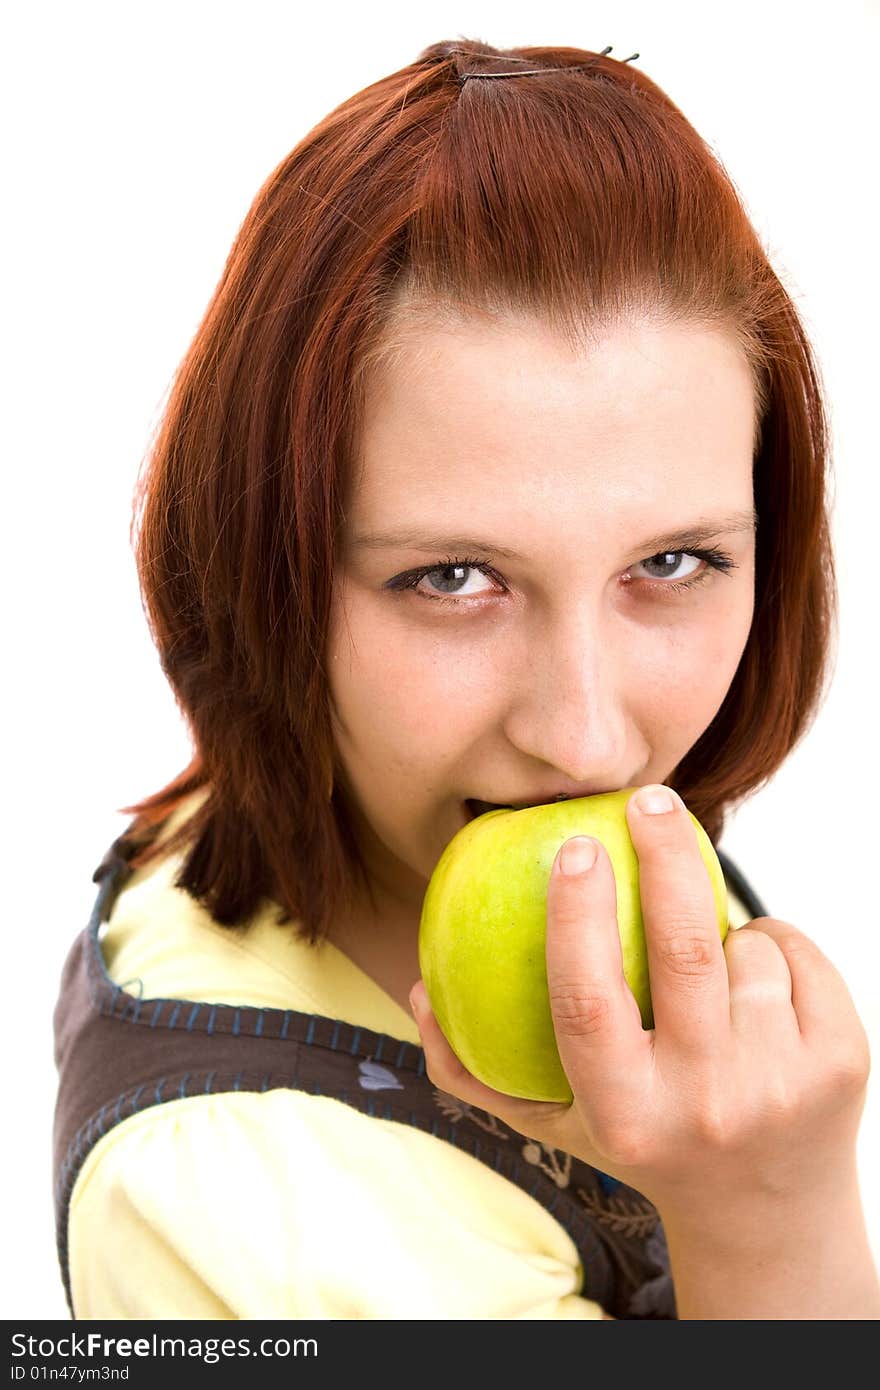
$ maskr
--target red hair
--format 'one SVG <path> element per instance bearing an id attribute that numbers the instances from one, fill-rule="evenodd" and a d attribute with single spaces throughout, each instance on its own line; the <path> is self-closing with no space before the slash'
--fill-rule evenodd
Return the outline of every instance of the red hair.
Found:
<path id="1" fill-rule="evenodd" d="M 497 50 L 477 41 L 432 44 L 411 64 L 356 93 L 327 115 L 268 176 L 241 226 L 212 300 L 180 367 L 136 493 L 132 532 L 143 600 L 161 663 L 192 733 L 194 759 L 172 783 L 121 811 L 136 817 L 125 837 L 134 867 L 187 845 L 177 883 L 224 925 L 245 925 L 264 897 L 313 944 L 323 937 L 359 879 L 370 890 L 341 786 L 327 799 L 335 762 L 325 659 L 333 576 L 368 372 L 391 350 L 400 314 L 468 310 L 536 315 L 574 342 L 629 318 L 717 327 L 733 337 L 750 365 L 755 388 L 754 500 L 758 516 L 755 613 L 746 648 L 721 709 L 669 779 L 716 843 L 727 811 L 771 779 L 811 723 L 824 695 L 837 598 L 827 505 L 828 427 L 818 370 L 795 305 L 771 267 L 730 178 L 708 146 L 669 98 L 637 68 L 580 49 L 537 47 Z M 160 843 L 155 834 L 191 793 L 205 791 L 192 817 Z M 466 75 L 513 69 L 518 62 L 546 74 L 478 81 Z"/>

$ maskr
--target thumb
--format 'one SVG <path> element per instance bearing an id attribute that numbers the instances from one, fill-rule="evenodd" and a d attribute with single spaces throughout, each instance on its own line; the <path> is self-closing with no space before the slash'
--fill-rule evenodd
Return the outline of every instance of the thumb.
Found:
<path id="1" fill-rule="evenodd" d="M 522 1100 L 495 1090 L 477 1079 L 462 1063 L 449 1044 L 431 1008 L 424 982 L 420 978 L 409 993 L 410 1005 L 421 1037 L 428 1077 L 437 1088 L 471 1106 L 496 1116 L 513 1129 L 529 1137 L 541 1137 L 556 1116 L 565 1112 L 568 1107 L 559 1103 Z"/>

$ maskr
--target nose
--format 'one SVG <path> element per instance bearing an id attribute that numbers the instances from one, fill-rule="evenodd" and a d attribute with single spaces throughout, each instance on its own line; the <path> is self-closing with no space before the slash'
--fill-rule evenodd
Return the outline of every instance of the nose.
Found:
<path id="1" fill-rule="evenodd" d="M 544 632 L 544 640 L 530 643 L 529 660 L 521 663 L 521 676 L 516 682 L 504 724 L 507 740 L 523 754 L 554 770 L 555 779 L 599 789 L 625 784 L 632 770 L 650 755 L 637 731 L 630 726 L 626 696 L 628 675 L 624 656 L 602 637 L 595 621 L 584 618 L 583 610 Z"/>

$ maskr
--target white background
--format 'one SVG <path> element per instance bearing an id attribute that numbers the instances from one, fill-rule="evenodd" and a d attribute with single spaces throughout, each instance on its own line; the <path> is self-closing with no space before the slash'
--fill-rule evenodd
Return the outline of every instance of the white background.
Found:
<path id="1" fill-rule="evenodd" d="M 834 526 L 841 595 L 840 641 L 834 686 L 813 728 L 772 783 L 741 811 L 721 842 L 775 914 L 810 934 L 843 972 L 878 1056 L 877 739 L 878 474 L 877 107 L 878 5 L 740 1 L 734 9 L 677 0 L 571 4 L 564 0 L 312 6 L 276 3 L 81 3 L 29 4 L 7 12 L 3 112 L 5 178 L 3 351 L 5 723 L 6 966 L 3 1316 L 35 1319 L 67 1316 L 54 1252 L 50 1138 L 55 1084 L 50 1023 L 62 961 L 95 900 L 91 873 L 127 820 L 117 809 L 162 786 L 188 762 L 189 744 L 142 615 L 129 539 L 133 484 L 174 372 L 214 289 L 233 237 L 265 176 L 325 113 L 355 91 L 411 61 L 431 42 L 470 36 L 501 46 L 559 43 L 630 56 L 681 108 L 727 166 L 816 347 L 831 407 L 836 480 Z M 880 1254 L 880 1070 L 876 1065 L 859 1142 L 864 1198 L 874 1250 Z"/>

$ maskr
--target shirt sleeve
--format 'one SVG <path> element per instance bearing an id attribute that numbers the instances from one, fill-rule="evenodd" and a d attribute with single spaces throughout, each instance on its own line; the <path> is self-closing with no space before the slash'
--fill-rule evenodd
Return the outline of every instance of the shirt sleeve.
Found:
<path id="1" fill-rule="evenodd" d="M 76 1319 L 157 1319 L 602 1319 L 607 1316 L 599 1304 L 580 1295 L 582 1272 L 575 1244 L 559 1222 L 527 1193 L 466 1152 L 411 1126 L 369 1116 L 333 1098 L 282 1089 L 190 1097 L 161 1104 L 123 1121 L 101 1139 L 87 1157 L 73 1189 L 69 1214 L 70 1288 Z"/>

